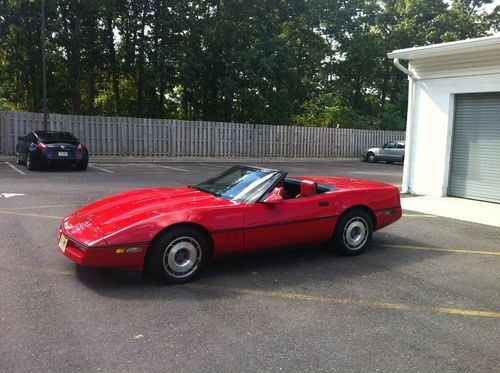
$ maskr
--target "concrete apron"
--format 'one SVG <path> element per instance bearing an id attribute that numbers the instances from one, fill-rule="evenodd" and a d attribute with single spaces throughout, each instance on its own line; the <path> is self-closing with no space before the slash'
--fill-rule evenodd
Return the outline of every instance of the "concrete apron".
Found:
<path id="1" fill-rule="evenodd" d="M 401 199 L 402 209 L 407 210 L 466 221 L 493 226 L 500 227 L 500 204 L 464 199 L 460 198 L 446 197 L 420 196 L 410 196 Z"/>

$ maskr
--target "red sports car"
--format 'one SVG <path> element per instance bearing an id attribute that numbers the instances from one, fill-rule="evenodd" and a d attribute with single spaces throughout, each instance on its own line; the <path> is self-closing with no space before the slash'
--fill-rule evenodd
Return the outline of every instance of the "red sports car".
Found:
<path id="1" fill-rule="evenodd" d="M 383 183 L 345 177 L 307 176 L 286 177 L 285 171 L 238 165 L 233 167 L 198 185 L 176 188 L 158 188 L 125 192 L 95 202 L 64 218 L 61 225 L 58 249 L 66 256 L 80 265 L 129 268 L 136 270 L 148 269 L 153 276 L 161 281 L 180 283 L 191 280 L 203 267 L 211 256 L 252 252 L 329 241 L 343 255 L 358 255 L 368 246 L 373 232 L 394 222 L 402 216 L 398 188 Z"/>

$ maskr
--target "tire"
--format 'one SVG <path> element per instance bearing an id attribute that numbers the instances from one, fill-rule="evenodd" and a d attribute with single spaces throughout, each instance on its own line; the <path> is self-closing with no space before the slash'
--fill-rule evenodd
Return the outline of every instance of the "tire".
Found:
<path id="1" fill-rule="evenodd" d="M 79 170 L 83 171 L 87 169 L 88 165 L 88 160 L 84 160 L 76 162 L 75 166 L 77 170 Z"/>
<path id="2" fill-rule="evenodd" d="M 204 267 L 208 259 L 209 251 L 209 243 L 204 233 L 197 229 L 189 227 L 178 227 L 163 233 L 153 241 L 149 249 L 146 265 L 150 273 L 155 279 L 163 282 L 177 284 L 187 282 L 199 274 L 200 270 Z"/>
<path id="3" fill-rule="evenodd" d="M 359 254 L 363 252 L 369 244 L 373 233 L 373 224 L 372 217 L 365 211 L 361 209 L 353 209 L 343 214 L 337 224 L 333 238 L 334 249 L 340 254 L 346 256 L 351 256 Z"/>
<path id="4" fill-rule="evenodd" d="M 372 163 L 373 163 L 377 160 L 376 159 L 374 154 L 370 152 L 370 153 L 367 154 L 367 162 Z"/>
<path id="5" fill-rule="evenodd" d="M 34 160 L 33 160 L 30 152 L 27 152 L 26 157 L 26 165 L 27 169 L 31 171 L 36 169 L 37 167 L 37 166 Z"/>
<path id="6" fill-rule="evenodd" d="M 388 164 L 392 164 L 395 162 L 393 161 L 387 161 Z"/>
<path id="7" fill-rule="evenodd" d="M 16 162 L 18 165 L 22 165 L 25 163 L 21 161 L 20 157 L 18 152 L 16 152 Z"/>

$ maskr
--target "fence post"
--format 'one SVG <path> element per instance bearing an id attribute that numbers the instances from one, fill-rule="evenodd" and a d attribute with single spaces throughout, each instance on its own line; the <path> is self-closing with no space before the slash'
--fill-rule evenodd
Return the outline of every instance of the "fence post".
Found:
<path id="1" fill-rule="evenodd" d="M 6 155 L 6 135 L 5 131 L 6 125 L 6 112 L 4 111 L 0 111 L 0 154 L 5 155 Z"/>

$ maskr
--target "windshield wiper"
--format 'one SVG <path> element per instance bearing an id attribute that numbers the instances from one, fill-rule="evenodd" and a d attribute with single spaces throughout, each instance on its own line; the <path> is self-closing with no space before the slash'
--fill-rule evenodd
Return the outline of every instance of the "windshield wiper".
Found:
<path id="1" fill-rule="evenodd" d="M 191 188 L 207 193 L 211 194 L 215 196 L 220 197 L 221 195 L 220 193 L 216 193 L 216 192 L 203 188 L 196 185 L 190 185 L 187 187 Z"/>

